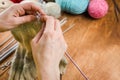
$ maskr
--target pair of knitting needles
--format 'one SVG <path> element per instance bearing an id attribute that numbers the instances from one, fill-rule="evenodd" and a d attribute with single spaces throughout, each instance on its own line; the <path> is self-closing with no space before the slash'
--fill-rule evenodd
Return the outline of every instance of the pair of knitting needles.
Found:
<path id="1" fill-rule="evenodd" d="M 116 15 L 117 22 L 119 22 L 120 9 L 116 1 L 114 0 L 112 0 L 114 5 L 115 17 Z"/>

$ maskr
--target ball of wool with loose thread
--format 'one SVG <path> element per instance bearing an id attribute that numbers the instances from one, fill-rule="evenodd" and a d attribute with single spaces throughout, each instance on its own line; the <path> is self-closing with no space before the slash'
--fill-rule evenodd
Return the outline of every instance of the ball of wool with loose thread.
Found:
<path id="1" fill-rule="evenodd" d="M 61 7 L 62 11 L 63 11 L 73 14 L 80 14 L 84 13 L 87 9 L 89 2 L 89 0 L 55 0 L 57 4 L 58 3 Z"/>
<path id="2" fill-rule="evenodd" d="M 102 18 L 103 17 L 107 14 L 108 10 L 108 2 L 107 4 L 106 0 L 91 0 L 88 7 L 88 12 L 91 17 L 95 18 L 99 19 L 97 18 Z"/>

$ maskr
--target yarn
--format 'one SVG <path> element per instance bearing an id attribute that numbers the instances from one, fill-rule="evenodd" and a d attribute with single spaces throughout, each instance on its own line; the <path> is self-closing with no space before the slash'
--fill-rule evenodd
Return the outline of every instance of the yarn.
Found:
<path id="1" fill-rule="evenodd" d="M 63 11 L 73 14 L 81 14 L 85 12 L 88 6 L 89 0 L 55 0 L 57 4 L 58 3 L 61 7 L 62 11 Z"/>
<path id="2" fill-rule="evenodd" d="M 55 0 L 45 0 L 43 1 L 50 2 L 55 2 Z"/>
<path id="3" fill-rule="evenodd" d="M 108 5 L 106 1 L 107 0 L 91 0 L 88 7 L 88 12 L 90 16 L 97 19 L 100 18 L 104 17 L 107 13 L 108 11 Z"/>
<path id="4" fill-rule="evenodd" d="M 10 0 L 15 3 L 19 3 L 24 0 Z"/>

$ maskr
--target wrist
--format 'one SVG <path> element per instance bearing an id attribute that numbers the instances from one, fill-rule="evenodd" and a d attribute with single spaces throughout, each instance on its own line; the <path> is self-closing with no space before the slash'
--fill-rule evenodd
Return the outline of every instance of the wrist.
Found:
<path id="1" fill-rule="evenodd" d="M 4 30 L 2 21 L 0 19 L 0 32 L 3 32 Z"/>
<path id="2" fill-rule="evenodd" d="M 60 80 L 60 76 L 59 67 L 53 67 L 45 65 L 44 67 L 40 67 L 40 69 L 38 69 L 40 73 L 38 74 L 42 75 L 40 77 L 41 79 L 39 80 Z"/>
<path id="3" fill-rule="evenodd" d="M 2 17 L 1 19 L 2 15 L 0 15 L 0 32 L 3 32 L 7 30 L 6 28 L 6 24 L 4 23 L 8 23 L 4 21 Z"/>

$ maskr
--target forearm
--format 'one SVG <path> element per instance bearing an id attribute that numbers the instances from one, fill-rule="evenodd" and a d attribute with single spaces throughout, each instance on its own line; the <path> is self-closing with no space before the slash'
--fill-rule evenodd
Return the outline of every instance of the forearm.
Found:
<path id="1" fill-rule="evenodd" d="M 60 80 L 60 76 L 59 67 L 57 67 L 46 65 L 44 66 L 38 64 L 36 65 L 37 69 L 37 72 L 39 80 Z M 44 65 L 44 63 L 42 64 Z"/>

